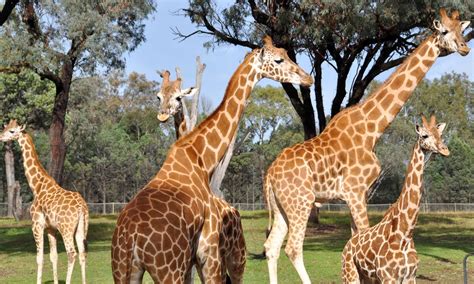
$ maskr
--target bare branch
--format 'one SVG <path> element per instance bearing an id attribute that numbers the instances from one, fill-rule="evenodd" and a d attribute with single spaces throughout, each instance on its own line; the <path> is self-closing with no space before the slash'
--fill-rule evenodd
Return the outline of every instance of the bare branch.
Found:
<path id="1" fill-rule="evenodd" d="M 199 56 L 197 56 L 196 59 L 196 77 L 195 88 L 199 89 L 198 90 L 197 93 L 193 96 L 192 101 L 191 108 L 191 112 L 189 116 L 189 123 L 191 130 L 195 126 L 197 122 L 198 110 L 198 103 L 201 90 L 202 86 L 202 78 L 206 65 L 202 63 Z"/>

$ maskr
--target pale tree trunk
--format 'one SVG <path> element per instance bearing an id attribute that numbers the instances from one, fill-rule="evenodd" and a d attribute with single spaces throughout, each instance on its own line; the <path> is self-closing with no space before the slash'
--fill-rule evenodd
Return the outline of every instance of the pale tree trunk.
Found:
<path id="1" fill-rule="evenodd" d="M 14 205 L 13 212 L 12 212 L 15 219 L 18 221 L 23 218 L 23 212 L 21 194 L 21 189 L 19 181 L 15 181 L 14 191 L 13 196 L 13 207 Z"/>
<path id="2" fill-rule="evenodd" d="M 5 166 L 7 186 L 7 217 L 13 217 L 13 213 L 15 209 L 14 199 L 15 199 L 15 179 L 14 156 L 12 146 L 13 146 L 12 141 L 8 141 L 5 145 L 5 156 L 4 158 L 5 162 Z"/>

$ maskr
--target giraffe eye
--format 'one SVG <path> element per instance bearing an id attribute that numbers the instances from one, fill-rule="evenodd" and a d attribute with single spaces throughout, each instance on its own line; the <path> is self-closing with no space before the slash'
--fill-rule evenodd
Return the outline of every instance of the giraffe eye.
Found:
<path id="1" fill-rule="evenodd" d="M 426 135 L 422 135 L 423 140 L 424 139 L 427 139 L 429 136 L 425 134 Z"/>
<path id="2" fill-rule="evenodd" d="M 441 32 L 441 33 L 444 37 L 445 35 L 449 33 L 447 32 L 449 31 L 445 30 Z"/>
<path id="3" fill-rule="evenodd" d="M 283 62 L 285 60 L 283 59 L 278 59 L 274 60 L 275 62 L 275 63 L 279 64 Z"/>
<path id="4" fill-rule="evenodd" d="M 9 132 L 13 134 L 14 132 L 14 130 L 9 130 Z"/>

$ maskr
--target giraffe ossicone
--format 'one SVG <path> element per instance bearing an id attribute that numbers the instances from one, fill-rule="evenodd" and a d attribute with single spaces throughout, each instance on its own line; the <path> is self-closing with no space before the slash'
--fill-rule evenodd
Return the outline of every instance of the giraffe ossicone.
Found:
<path id="1" fill-rule="evenodd" d="M 76 255 L 77 255 L 74 243 L 75 239 L 79 254 L 79 260 L 81 268 L 82 283 L 86 283 L 86 269 L 88 218 L 89 216 L 87 204 L 79 193 L 66 190 L 60 187 L 56 182 L 46 171 L 41 164 L 38 158 L 33 141 L 30 135 L 24 131 L 25 127 L 17 124 L 16 120 L 11 120 L 4 128 L 3 132 L 0 135 L 0 141 L 4 142 L 17 140 L 21 148 L 24 168 L 26 177 L 30 187 L 33 192 L 34 198 L 30 210 L 32 221 L 32 228 L 37 250 L 37 284 L 42 283 L 42 275 L 44 248 L 44 231 L 47 231 L 50 248 L 50 259 L 52 263 L 54 284 L 58 283 L 57 261 L 58 257 L 57 250 L 56 231 L 58 230 L 62 236 L 68 257 L 68 265 L 66 279 L 67 284 L 71 283 L 71 279 Z"/>
<path id="2" fill-rule="evenodd" d="M 345 109 L 335 115 L 321 134 L 313 138 L 283 150 L 268 169 L 263 189 L 270 212 L 270 220 L 274 216 L 269 236 L 264 244 L 271 284 L 277 282 L 277 264 L 284 238 L 288 233 L 288 240 L 285 248 L 285 252 L 298 273 L 303 283 L 311 283 L 303 261 L 303 244 L 308 218 L 315 201 L 321 203 L 331 200 L 342 200 L 347 203 L 351 213 L 353 233 L 369 226 L 366 205 L 366 196 L 370 187 L 380 174 L 380 165 L 374 151 L 375 144 L 412 94 L 415 88 L 433 64 L 441 52 L 456 52 L 465 56 L 469 51 L 462 34 L 468 25 L 468 21 L 459 21 L 459 15 L 455 10 L 449 17 L 444 9 L 440 10 L 441 21 L 434 22 L 437 32 L 424 40 L 405 60 L 387 80 L 362 103 Z"/>
<path id="3" fill-rule="evenodd" d="M 112 242 L 112 267 L 115 283 L 140 282 L 146 270 L 155 282 L 183 283 L 190 280 L 191 268 L 195 264 L 202 281 L 208 283 L 221 283 L 229 279 L 237 283 L 241 283 L 245 262 L 245 249 L 236 251 L 237 255 L 228 254 L 224 248 L 234 245 L 222 243 L 241 233 L 241 224 L 226 222 L 230 218 L 239 219 L 233 210 L 222 210 L 226 208 L 231 209 L 224 201 L 214 196 L 209 188 L 209 180 L 214 169 L 225 153 L 236 132 L 247 101 L 255 84 L 264 77 L 283 82 L 310 86 L 314 80 L 289 58 L 285 50 L 274 46 L 270 38 L 266 37 L 264 47 L 255 49 L 246 56 L 231 78 L 222 101 L 216 110 L 191 131 L 173 144 L 159 172 L 123 209 L 118 219 Z M 242 233 L 237 242 L 244 242 Z M 225 233 L 234 229 L 236 233 Z"/>
<path id="4" fill-rule="evenodd" d="M 342 254 L 342 273 L 343 283 L 364 283 L 364 281 L 386 283 L 415 283 L 418 264 L 418 259 L 414 243 L 413 236 L 418 216 L 423 189 L 422 184 L 426 153 L 438 153 L 444 156 L 449 156 L 449 150 L 441 136 L 445 127 L 444 123 L 437 124 L 434 116 L 431 116 L 430 123 L 422 115 L 422 126 L 416 125 L 416 131 L 418 135 L 407 170 L 403 188 L 397 201 L 389 208 L 380 222 L 372 227 L 358 231 L 346 244 Z"/>

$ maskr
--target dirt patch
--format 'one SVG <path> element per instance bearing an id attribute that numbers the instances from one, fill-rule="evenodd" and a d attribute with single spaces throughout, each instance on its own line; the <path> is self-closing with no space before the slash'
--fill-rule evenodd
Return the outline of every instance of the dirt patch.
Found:
<path id="1" fill-rule="evenodd" d="M 306 236 L 320 235 L 325 234 L 329 234 L 334 232 L 339 228 L 335 225 L 329 225 L 323 224 L 319 224 L 307 228 L 306 232 Z"/>

